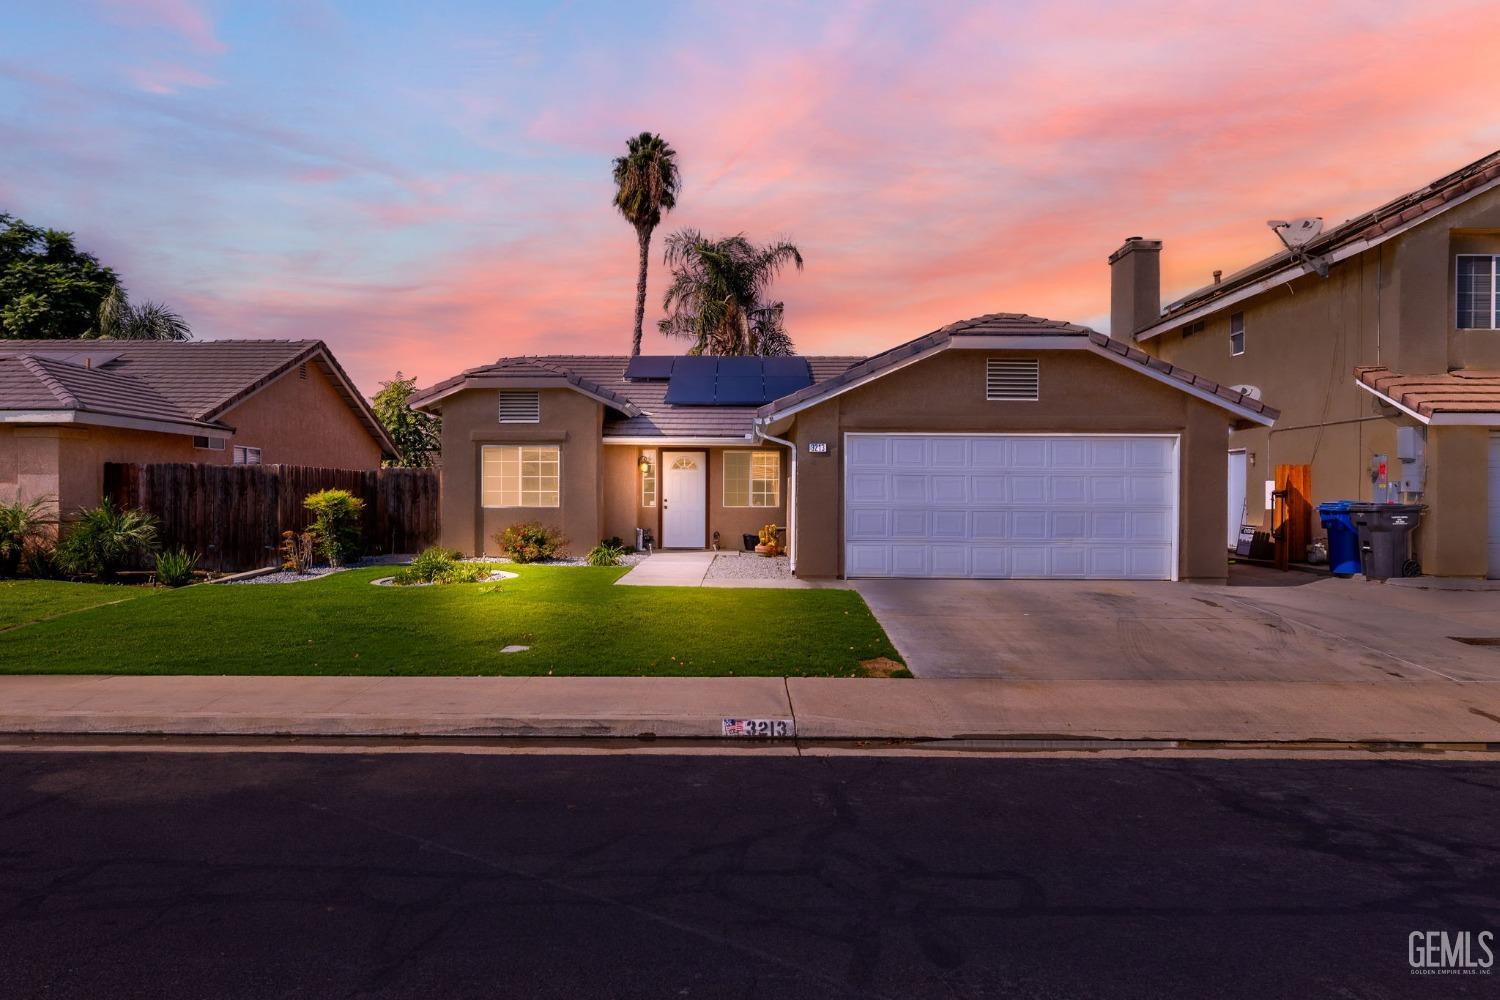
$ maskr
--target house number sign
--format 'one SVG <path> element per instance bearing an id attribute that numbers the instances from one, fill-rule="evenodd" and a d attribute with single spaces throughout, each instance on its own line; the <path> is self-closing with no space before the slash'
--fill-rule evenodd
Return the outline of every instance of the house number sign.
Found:
<path id="1" fill-rule="evenodd" d="M 807 444 L 809 452 L 815 454 L 826 454 L 828 450 L 828 446 L 827 442 L 816 441 L 812 441 Z"/>
<path id="2" fill-rule="evenodd" d="M 722 735 L 734 737 L 791 737 L 795 735 L 794 720 L 788 718 L 756 719 L 742 719 L 722 718 Z"/>

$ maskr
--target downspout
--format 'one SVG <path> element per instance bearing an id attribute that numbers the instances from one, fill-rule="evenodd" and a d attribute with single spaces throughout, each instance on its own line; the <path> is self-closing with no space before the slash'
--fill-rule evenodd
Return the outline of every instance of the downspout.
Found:
<path id="1" fill-rule="evenodd" d="M 790 537 L 789 554 L 789 570 L 795 574 L 799 541 L 799 533 L 796 521 L 798 509 L 796 503 L 797 477 L 797 448 L 793 442 L 770 435 L 762 430 L 757 421 L 753 433 L 755 438 L 761 441 L 767 441 L 781 445 L 787 448 L 791 456 L 790 483 L 787 500 L 788 512 L 788 529 Z"/>

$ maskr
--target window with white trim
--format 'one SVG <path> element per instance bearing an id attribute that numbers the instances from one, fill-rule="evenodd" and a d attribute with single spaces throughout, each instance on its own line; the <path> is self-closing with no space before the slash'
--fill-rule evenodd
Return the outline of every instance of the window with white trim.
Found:
<path id="1" fill-rule="evenodd" d="M 1500 255 L 1461 254 L 1457 256 L 1456 273 L 1456 326 L 1460 329 L 1500 329 Z"/>
<path id="2" fill-rule="evenodd" d="M 1030 359 L 988 358 L 986 365 L 986 399 L 990 401 L 1039 401 L 1039 360 Z"/>
<path id="3" fill-rule="evenodd" d="M 724 453 L 723 506 L 728 507 L 778 507 L 780 503 L 780 453 L 775 451 L 730 451 Z"/>
<path id="4" fill-rule="evenodd" d="M 1245 325 L 1243 313 L 1233 313 L 1230 318 L 1230 344 L 1232 357 L 1245 354 Z"/>
<path id="5" fill-rule="evenodd" d="M 554 445 L 533 446 L 487 445 L 482 447 L 481 462 L 481 483 L 482 505 L 487 508 L 555 508 L 560 506 L 560 448 Z"/>
<path id="6" fill-rule="evenodd" d="M 539 391 L 534 390 L 501 390 L 499 394 L 498 419 L 499 423 L 540 423 Z"/>
<path id="7" fill-rule="evenodd" d="M 197 449 L 217 451 L 224 451 L 226 446 L 224 438 L 212 438 L 205 436 L 193 436 L 193 447 Z"/>
<path id="8" fill-rule="evenodd" d="M 642 452 L 640 462 L 642 467 L 641 476 L 641 483 L 640 506 L 644 508 L 656 507 L 657 493 L 657 476 L 653 452 Z"/>
<path id="9" fill-rule="evenodd" d="M 261 449 L 257 447 L 241 446 L 236 445 L 233 449 L 233 465 L 261 465 Z"/>

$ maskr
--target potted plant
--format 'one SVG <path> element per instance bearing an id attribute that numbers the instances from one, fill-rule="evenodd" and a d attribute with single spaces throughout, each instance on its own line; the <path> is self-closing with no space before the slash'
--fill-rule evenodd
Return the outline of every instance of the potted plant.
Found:
<path id="1" fill-rule="evenodd" d="M 759 544 L 754 547 L 755 552 L 769 557 L 777 555 L 779 551 L 778 536 L 778 527 L 773 524 L 767 524 L 758 531 Z"/>

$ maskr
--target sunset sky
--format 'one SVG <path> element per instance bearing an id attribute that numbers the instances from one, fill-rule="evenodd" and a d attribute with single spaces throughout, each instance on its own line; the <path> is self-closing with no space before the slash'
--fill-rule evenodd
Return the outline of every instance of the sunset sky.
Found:
<path id="1" fill-rule="evenodd" d="M 1107 254 L 1132 233 L 1162 238 L 1169 297 L 1276 249 L 1266 218 L 1308 214 L 1336 222 L 1500 147 L 1500 91 L 1495 78 L 1500 2 L 1067 3 L 567 3 L 196 2 L 192 0 L 65 1 L 11 6 L 0 41 L 0 210 L 65 230 L 119 271 L 134 297 L 167 300 L 202 337 L 324 338 L 367 392 L 398 367 L 427 383 L 506 353 L 628 352 L 634 293 L 635 235 L 611 207 L 610 160 L 638 130 L 658 131 L 678 149 L 685 183 L 678 206 L 657 233 L 648 309 L 647 352 L 682 351 L 653 332 L 665 279 L 659 240 L 677 227 L 796 241 L 808 265 L 779 282 L 790 332 L 803 352 L 869 353 L 976 313 L 1014 311 L 1107 325 Z"/>

